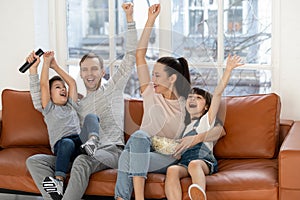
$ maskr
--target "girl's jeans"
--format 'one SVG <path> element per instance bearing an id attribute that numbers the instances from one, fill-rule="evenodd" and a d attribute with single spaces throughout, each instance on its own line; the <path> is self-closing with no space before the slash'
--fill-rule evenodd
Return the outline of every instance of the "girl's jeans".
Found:
<path id="1" fill-rule="evenodd" d="M 152 151 L 151 146 L 151 142 L 150 137 L 145 131 L 138 130 L 132 135 L 127 142 L 126 146 L 119 159 L 117 180 L 115 190 L 115 200 L 119 197 L 125 200 L 130 200 L 133 189 L 133 184 L 132 177 L 137 176 L 141 176 L 147 178 L 147 172 L 165 173 L 168 166 L 178 161 L 170 155 L 165 155 Z"/>
<path id="2" fill-rule="evenodd" d="M 64 137 L 58 141 L 56 143 L 54 147 L 54 155 L 56 155 L 55 176 L 61 176 L 65 178 L 66 178 L 66 174 L 68 171 L 70 162 L 75 160 L 74 159 L 80 154 L 81 154 L 80 146 L 88 140 L 92 135 L 99 137 L 99 119 L 97 115 L 93 114 L 88 114 L 85 118 L 81 131 L 80 135 L 76 134 L 71 135 Z"/>

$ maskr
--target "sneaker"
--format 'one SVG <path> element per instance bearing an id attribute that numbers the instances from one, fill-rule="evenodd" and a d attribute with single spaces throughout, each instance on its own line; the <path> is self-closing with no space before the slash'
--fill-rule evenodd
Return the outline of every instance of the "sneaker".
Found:
<path id="1" fill-rule="evenodd" d="M 85 152 L 90 156 L 94 156 L 97 149 L 98 139 L 97 139 L 93 137 L 91 138 L 85 143 L 81 145 L 81 148 L 84 149 Z"/>
<path id="2" fill-rule="evenodd" d="M 197 184 L 193 184 L 191 185 L 190 185 L 188 190 L 189 198 L 192 200 L 206 200 L 206 194 L 204 190 Z"/>
<path id="3" fill-rule="evenodd" d="M 61 200 L 63 196 L 63 181 L 55 179 L 55 178 L 49 176 L 45 178 L 43 182 L 43 187 L 46 192 L 50 195 L 53 200 Z"/>

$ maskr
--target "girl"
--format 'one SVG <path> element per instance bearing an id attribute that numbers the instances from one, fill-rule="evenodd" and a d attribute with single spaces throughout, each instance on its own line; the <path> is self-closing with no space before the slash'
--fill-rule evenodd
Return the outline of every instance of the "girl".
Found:
<path id="1" fill-rule="evenodd" d="M 165 185 L 166 195 L 168 199 L 181 200 L 182 198 L 182 192 L 180 183 L 180 179 L 189 175 L 191 176 L 193 184 L 190 186 L 188 191 L 190 199 L 195 200 L 206 200 L 205 188 L 206 186 L 205 175 L 211 174 L 217 171 L 217 161 L 213 154 L 213 142 L 219 138 L 221 132 L 219 129 L 219 133 L 207 132 L 215 125 L 216 117 L 220 104 L 222 94 L 229 80 L 231 72 L 234 68 L 243 65 L 240 63 L 241 59 L 239 56 L 230 56 L 229 54 L 225 71 L 221 80 L 217 86 L 212 97 L 210 93 L 198 88 L 193 88 L 189 94 L 186 103 L 186 108 L 190 115 L 191 119 L 191 123 L 186 128 L 179 145 L 177 145 L 175 154 L 179 154 L 183 152 L 178 164 L 169 167 L 167 171 L 167 176 Z"/>

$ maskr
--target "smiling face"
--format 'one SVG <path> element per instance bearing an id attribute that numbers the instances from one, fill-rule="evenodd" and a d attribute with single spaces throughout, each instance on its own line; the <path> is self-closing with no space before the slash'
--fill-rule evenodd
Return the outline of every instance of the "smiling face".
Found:
<path id="1" fill-rule="evenodd" d="M 186 102 L 186 108 L 189 113 L 192 119 L 193 118 L 198 118 L 202 116 L 208 108 L 206 104 L 206 100 L 202 95 L 196 94 L 189 94 L 187 99 Z"/>
<path id="2" fill-rule="evenodd" d="M 101 80 L 105 73 L 103 68 L 100 63 L 98 58 L 93 57 L 95 58 L 87 58 L 81 63 L 80 70 L 80 75 L 83 80 L 84 83 L 87 91 L 87 93 L 94 91 L 98 89 L 101 83 Z"/>
<path id="3" fill-rule="evenodd" d="M 175 75 L 168 76 L 168 75 L 165 70 L 165 68 L 166 66 L 160 63 L 156 63 L 154 66 L 152 73 L 152 81 L 154 86 L 155 92 L 161 94 L 166 97 L 167 96 L 168 96 L 174 92 L 174 81 L 175 83 L 174 77 Z"/>
<path id="4" fill-rule="evenodd" d="M 67 102 L 68 97 L 68 93 L 66 88 L 64 82 L 60 80 L 55 80 L 54 82 L 53 80 L 50 90 L 50 95 L 52 100 L 54 104 L 61 105 L 65 105 Z"/>

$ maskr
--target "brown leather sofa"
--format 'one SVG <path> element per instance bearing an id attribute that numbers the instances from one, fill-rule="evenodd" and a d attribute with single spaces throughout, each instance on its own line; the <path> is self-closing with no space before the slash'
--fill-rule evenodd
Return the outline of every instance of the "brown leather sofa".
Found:
<path id="1" fill-rule="evenodd" d="M 215 147 L 215 152 L 219 165 L 219 172 L 207 177 L 207 192 L 208 200 L 300 200 L 300 172 L 299 168 L 300 160 L 300 122 L 289 120 L 280 120 L 280 98 L 275 94 L 267 94 L 265 95 L 255 95 L 236 97 L 224 97 L 219 115 L 224 121 L 224 128 L 227 134 L 219 140 Z M 51 154 L 48 141 L 47 130 L 41 114 L 33 108 L 28 91 L 18 91 L 6 89 L 2 93 L 2 119 L 0 125 L 0 185 L 1 191 L 33 193 L 39 193 L 24 163 L 29 156 L 39 153 Z M 92 174 L 86 195 L 106 196 L 113 196 L 115 183 L 117 174 L 115 168 Z M 125 100 L 125 135 L 127 139 L 132 132 L 139 128 L 143 111 L 142 100 Z M 165 199 L 164 186 L 165 175 L 161 174 L 150 173 L 146 183 L 145 198 L 158 199 Z M 183 191 L 183 199 L 188 199 L 187 190 L 191 182 L 191 178 L 183 178 L 181 182 Z"/>

